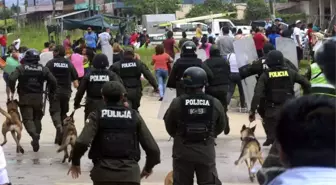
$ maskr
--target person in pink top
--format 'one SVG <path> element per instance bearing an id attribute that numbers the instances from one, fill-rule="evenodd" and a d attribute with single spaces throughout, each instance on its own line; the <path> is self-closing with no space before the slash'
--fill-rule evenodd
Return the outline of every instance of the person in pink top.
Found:
<path id="1" fill-rule="evenodd" d="M 84 56 L 79 53 L 81 53 L 81 49 L 80 48 L 76 48 L 74 51 L 74 53 L 70 56 L 70 60 L 74 66 L 78 74 L 78 79 L 79 83 L 84 76 L 84 64 L 83 66 L 84 60 Z"/>
<path id="2" fill-rule="evenodd" d="M 206 54 L 207 60 L 210 56 L 210 49 L 212 45 L 212 44 L 208 42 L 208 38 L 207 35 L 203 35 L 203 37 L 201 39 L 201 43 L 202 43 L 199 47 L 199 49 L 204 49 Z"/>
<path id="3" fill-rule="evenodd" d="M 156 54 L 152 56 L 152 65 L 154 65 L 155 72 L 159 87 L 159 91 L 160 97 L 159 101 L 162 101 L 164 95 L 165 89 L 165 84 L 168 77 L 168 65 L 173 62 L 173 61 L 172 57 L 168 54 L 164 52 L 164 47 L 162 44 L 155 46 L 155 50 Z"/>

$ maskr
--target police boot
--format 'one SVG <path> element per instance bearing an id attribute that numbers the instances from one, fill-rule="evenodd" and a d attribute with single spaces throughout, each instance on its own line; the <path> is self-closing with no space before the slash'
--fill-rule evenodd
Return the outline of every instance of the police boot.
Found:
<path id="1" fill-rule="evenodd" d="M 263 143 L 263 146 L 269 146 L 273 144 L 273 140 L 269 139 L 265 139 L 267 140 Z"/>
<path id="2" fill-rule="evenodd" d="M 56 132 L 55 140 L 55 144 L 61 145 L 62 143 L 63 130 L 61 125 L 60 127 L 57 127 Z"/>
<path id="3" fill-rule="evenodd" d="M 35 136 L 31 142 L 32 147 L 34 152 L 38 152 L 40 147 L 39 144 L 39 136 L 36 137 Z"/>

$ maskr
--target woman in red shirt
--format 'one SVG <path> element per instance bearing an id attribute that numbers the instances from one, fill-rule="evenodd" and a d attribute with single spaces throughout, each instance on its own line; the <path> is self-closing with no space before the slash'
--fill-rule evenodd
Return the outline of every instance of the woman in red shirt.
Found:
<path id="1" fill-rule="evenodd" d="M 268 40 L 266 36 L 261 32 L 259 28 L 256 28 L 255 31 L 255 35 L 253 37 L 255 44 L 257 52 L 258 58 L 259 58 L 263 57 L 264 53 L 263 55 L 263 49 L 264 45 Z"/>
<path id="2" fill-rule="evenodd" d="M 154 65 L 155 72 L 159 87 L 159 91 L 160 97 L 159 101 L 162 101 L 164 95 L 165 89 L 165 84 L 168 77 L 168 67 L 173 61 L 172 57 L 168 55 L 168 54 L 164 52 L 164 48 L 163 45 L 157 45 L 155 49 L 156 54 L 152 56 L 152 65 Z"/>

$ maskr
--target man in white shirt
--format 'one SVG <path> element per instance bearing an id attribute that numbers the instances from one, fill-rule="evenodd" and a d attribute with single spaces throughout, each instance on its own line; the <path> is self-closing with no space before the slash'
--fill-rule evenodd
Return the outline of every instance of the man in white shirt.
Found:
<path id="1" fill-rule="evenodd" d="M 229 90 L 227 94 L 227 103 L 229 106 L 230 102 L 230 101 L 234 93 L 236 85 L 238 87 L 240 99 L 240 104 L 241 108 L 245 108 L 246 107 L 244 93 L 239 72 L 238 63 L 237 65 L 236 57 L 235 53 L 231 53 L 227 55 L 227 60 L 229 61 L 230 67 L 230 75 Z"/>
<path id="2" fill-rule="evenodd" d="M 19 35 L 18 37 L 17 35 L 17 39 L 13 41 L 13 44 L 17 50 L 19 50 L 21 42 Z"/>
<path id="3" fill-rule="evenodd" d="M 301 24 L 302 24 L 300 20 L 297 20 L 296 23 L 296 25 L 293 31 L 293 36 L 292 36 L 296 45 L 297 51 L 297 56 L 299 64 L 301 62 L 299 61 L 303 59 L 303 53 L 302 44 L 301 31 L 300 27 L 301 29 Z"/>
<path id="4" fill-rule="evenodd" d="M 336 129 L 335 124 L 335 102 L 334 98 L 322 95 L 311 95 L 298 98 L 288 102 L 284 105 L 278 115 L 279 117 L 278 124 L 276 128 L 276 139 L 279 145 L 278 147 L 281 161 L 287 168 L 287 170 L 278 176 L 267 185 L 336 185 L 336 168 L 335 151 L 336 147 L 335 136 Z"/>

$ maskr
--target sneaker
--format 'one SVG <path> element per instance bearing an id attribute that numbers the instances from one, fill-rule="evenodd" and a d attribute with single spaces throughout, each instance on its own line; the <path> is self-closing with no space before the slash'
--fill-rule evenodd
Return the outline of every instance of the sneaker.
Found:
<path id="1" fill-rule="evenodd" d="M 31 143 L 32 147 L 34 152 L 38 152 L 40 147 L 39 145 L 39 141 L 35 139 L 36 140 L 32 140 Z"/>
<path id="2" fill-rule="evenodd" d="M 269 146 L 273 144 L 273 142 L 269 139 L 267 139 L 263 144 L 263 146 Z"/>
<path id="3" fill-rule="evenodd" d="M 163 100 L 163 97 L 162 97 L 158 100 L 161 101 Z"/>
<path id="4" fill-rule="evenodd" d="M 61 127 L 59 127 L 58 129 L 57 127 L 55 139 L 55 144 L 58 144 L 60 146 L 62 143 L 62 135 L 63 135 Z"/>

